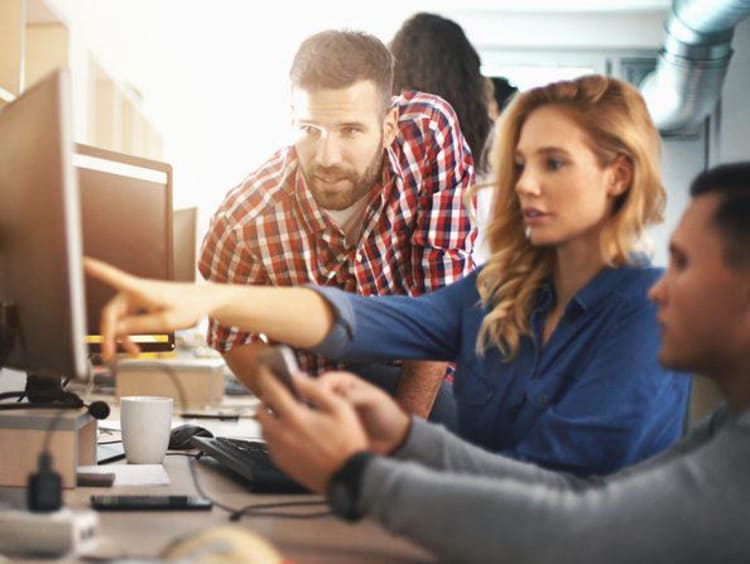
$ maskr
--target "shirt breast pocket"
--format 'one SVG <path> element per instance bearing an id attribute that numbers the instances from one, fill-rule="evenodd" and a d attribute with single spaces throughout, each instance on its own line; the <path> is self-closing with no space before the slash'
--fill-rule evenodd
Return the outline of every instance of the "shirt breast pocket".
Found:
<path id="1" fill-rule="evenodd" d="M 477 407 L 486 404 L 492 397 L 496 389 L 496 384 L 488 379 L 481 371 L 476 360 L 468 363 L 459 365 L 454 379 L 453 390 L 456 401 L 460 406 L 470 406 Z"/>

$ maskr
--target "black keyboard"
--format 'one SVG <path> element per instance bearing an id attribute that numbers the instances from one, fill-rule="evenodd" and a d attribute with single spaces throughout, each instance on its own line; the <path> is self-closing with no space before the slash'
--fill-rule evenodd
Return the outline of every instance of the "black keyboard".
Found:
<path id="1" fill-rule="evenodd" d="M 210 438 L 195 436 L 191 438 L 191 445 L 214 458 L 221 464 L 250 482 L 252 490 L 285 493 L 294 493 L 307 492 L 305 488 L 285 474 L 274 464 L 269 455 L 264 443 L 260 442 L 220 437 Z"/>

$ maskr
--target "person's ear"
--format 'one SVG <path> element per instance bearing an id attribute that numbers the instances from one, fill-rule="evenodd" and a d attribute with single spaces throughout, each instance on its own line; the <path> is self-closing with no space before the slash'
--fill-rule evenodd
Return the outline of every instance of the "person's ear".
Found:
<path id="1" fill-rule="evenodd" d="M 393 107 L 388 110 L 383 121 L 383 148 L 388 147 L 393 141 L 398 131 L 398 107 Z"/>
<path id="2" fill-rule="evenodd" d="M 634 173 L 632 160 L 624 155 L 619 155 L 610 166 L 610 176 L 608 184 L 608 195 L 615 197 L 619 196 L 626 192 L 630 187 L 632 183 Z"/>

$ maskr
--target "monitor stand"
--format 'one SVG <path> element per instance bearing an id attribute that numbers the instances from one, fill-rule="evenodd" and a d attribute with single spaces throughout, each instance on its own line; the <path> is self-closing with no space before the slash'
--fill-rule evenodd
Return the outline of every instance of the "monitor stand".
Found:
<path id="1" fill-rule="evenodd" d="M 53 408 L 79 408 L 84 406 L 83 402 L 79 396 L 72 392 L 63 390 L 61 382 L 65 379 L 58 374 L 49 374 L 28 372 L 25 390 L 17 394 L 19 398 L 27 397 L 29 404 L 47 404 Z M 9 356 L 20 339 L 20 347 L 24 346 L 23 333 L 20 329 L 17 310 L 14 303 L 0 303 L 0 370 L 4 367 Z"/>
<path id="2" fill-rule="evenodd" d="M 50 404 L 50 407 L 61 408 L 79 408 L 83 406 L 83 402 L 77 394 L 62 389 L 62 378 L 57 376 L 46 375 L 28 372 L 25 390 L 25 395 L 29 403 L 34 404 Z"/>

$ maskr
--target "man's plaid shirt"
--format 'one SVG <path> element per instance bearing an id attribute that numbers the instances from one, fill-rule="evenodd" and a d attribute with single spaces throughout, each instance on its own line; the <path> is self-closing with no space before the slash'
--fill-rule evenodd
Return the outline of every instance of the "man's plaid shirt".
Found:
<path id="1" fill-rule="evenodd" d="M 380 183 L 373 187 L 363 218 L 363 229 L 357 246 L 348 246 L 344 233 L 317 204 L 305 185 L 293 146 L 282 149 L 242 183 L 230 191 L 213 218 L 202 247 L 199 268 L 204 278 L 211 281 L 238 284 L 293 286 L 308 284 L 334 286 L 363 295 L 400 294 L 417 295 L 437 289 L 460 278 L 475 268 L 471 254 L 477 233 L 465 204 L 467 190 L 474 179 L 473 160 L 452 108 L 441 97 L 409 91 L 394 99 L 399 111 L 398 132 L 393 142 L 384 152 L 384 166 Z M 208 343 L 222 353 L 240 345 L 257 341 L 261 337 L 210 321 Z M 302 369 L 313 375 L 342 365 L 305 352 L 299 355 Z"/>

